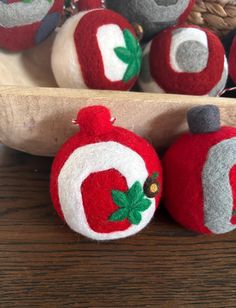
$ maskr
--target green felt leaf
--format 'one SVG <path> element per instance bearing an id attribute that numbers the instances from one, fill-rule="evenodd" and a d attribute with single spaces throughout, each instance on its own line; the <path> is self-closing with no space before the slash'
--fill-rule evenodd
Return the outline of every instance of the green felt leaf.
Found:
<path id="1" fill-rule="evenodd" d="M 130 81 L 133 78 L 139 73 L 136 61 L 134 61 L 130 63 L 127 69 L 123 78 L 123 81 L 126 82 Z"/>
<path id="2" fill-rule="evenodd" d="M 132 224 L 137 225 L 141 222 L 142 218 L 141 214 L 137 211 L 133 210 L 134 211 L 130 211 L 128 218 L 129 220 Z"/>
<path id="3" fill-rule="evenodd" d="M 234 216 L 236 216 L 236 210 L 234 210 L 233 213 Z"/>
<path id="4" fill-rule="evenodd" d="M 126 28 L 123 32 L 124 38 L 126 45 L 127 49 L 131 51 L 133 54 L 137 54 L 138 50 L 137 49 L 137 40 L 131 32 L 127 29 Z"/>
<path id="5" fill-rule="evenodd" d="M 140 211 L 138 212 L 143 212 L 147 210 L 151 205 L 151 200 L 150 200 L 146 198 L 147 199 L 143 199 L 142 202 L 138 203 L 135 208 L 135 210 Z"/>
<path id="6" fill-rule="evenodd" d="M 125 219 L 129 219 L 130 222 L 135 225 L 140 223 L 142 219 L 142 216 L 140 212 L 146 211 L 151 205 L 151 201 L 144 195 L 143 188 L 140 182 L 136 181 L 127 192 L 124 192 L 116 190 L 112 190 L 112 198 L 114 203 L 120 208 L 112 214 L 108 219 L 115 222 L 122 221 Z"/>
<path id="7" fill-rule="evenodd" d="M 142 200 L 144 196 L 143 188 L 139 181 L 136 181 L 128 191 L 126 194 L 129 204 L 134 204 L 140 200 Z"/>
<path id="8" fill-rule="evenodd" d="M 136 46 L 137 50 L 137 57 L 138 59 L 142 59 L 142 50 L 138 42 L 137 43 L 137 48 Z M 141 61 L 140 62 L 141 64 Z"/>
<path id="9" fill-rule="evenodd" d="M 159 177 L 159 173 L 158 172 L 154 172 L 152 175 L 153 180 L 154 179 L 157 179 Z"/>
<path id="10" fill-rule="evenodd" d="M 136 58 L 135 60 L 136 64 L 136 73 L 138 76 L 141 70 L 141 66 L 142 64 L 141 59 L 143 58 L 138 59 L 140 58 Z"/>
<path id="11" fill-rule="evenodd" d="M 114 50 L 118 58 L 125 63 L 128 64 L 129 64 L 131 60 L 132 62 L 133 57 L 132 53 L 126 48 L 122 47 L 116 47 Z"/>
<path id="12" fill-rule="evenodd" d="M 127 199 L 126 193 L 122 192 L 123 191 L 113 190 L 112 193 L 112 198 L 114 202 L 117 206 L 122 208 L 124 207 L 128 207 L 129 205 L 129 203 Z"/>
<path id="13" fill-rule="evenodd" d="M 117 57 L 123 62 L 128 65 L 125 73 L 123 77 L 123 82 L 128 82 L 135 77 L 139 75 L 141 68 L 142 54 L 142 50 L 138 42 L 138 41 L 132 33 L 127 29 L 126 28 L 123 32 L 126 47 L 118 47 L 114 48 L 114 51 Z"/>
<path id="14" fill-rule="evenodd" d="M 122 208 L 112 214 L 109 218 L 110 221 L 116 222 L 118 221 L 122 221 L 127 218 L 129 213 L 129 209 L 127 208 Z"/>

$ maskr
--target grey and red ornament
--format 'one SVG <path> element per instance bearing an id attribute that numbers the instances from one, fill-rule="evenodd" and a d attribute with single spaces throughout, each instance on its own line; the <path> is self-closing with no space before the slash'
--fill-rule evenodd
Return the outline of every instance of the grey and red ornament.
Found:
<path id="1" fill-rule="evenodd" d="M 130 21 L 128 22 L 141 25 L 144 31 L 144 41 L 148 41 L 154 37 L 157 33 L 165 29 L 170 26 L 183 23 L 186 19 L 194 4 L 195 0 L 104 0 L 105 8 L 111 9 L 122 15 Z"/>
<path id="2" fill-rule="evenodd" d="M 143 60 L 139 83 L 142 90 L 146 92 L 167 93 L 197 95 L 202 95 L 217 96 L 225 87 L 228 75 L 228 67 L 223 46 L 218 37 L 207 29 L 203 29 L 196 26 L 186 25 L 181 25 L 169 28 L 157 35 L 146 47 L 143 53 Z"/>
<path id="3" fill-rule="evenodd" d="M 25 49 L 31 48 L 45 40 L 54 30 L 58 26 L 63 10 L 64 0 L 30 0 L 26 1 L 22 0 L 0 0 L 0 47 L 12 51 L 19 51 Z"/>
<path id="4" fill-rule="evenodd" d="M 174 219 L 183 226 L 198 233 L 215 234 L 221 234 L 232 231 L 236 229 L 236 127 L 220 127 L 220 112 L 218 107 L 210 105 L 195 107 L 188 112 L 187 116 L 190 132 L 184 134 L 170 147 L 165 155 L 163 162 L 164 178 L 164 200 L 166 208 Z"/>

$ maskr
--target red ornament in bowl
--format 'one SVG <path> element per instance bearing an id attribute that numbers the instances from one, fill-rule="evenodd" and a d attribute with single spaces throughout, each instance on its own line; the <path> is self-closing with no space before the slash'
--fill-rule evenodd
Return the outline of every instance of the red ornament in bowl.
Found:
<path id="1" fill-rule="evenodd" d="M 104 9 L 97 9 L 81 12 L 68 19 L 58 32 L 53 46 L 52 55 L 52 67 L 55 78 L 60 87 L 84 89 L 83 88 L 106 90 L 129 90 L 135 83 L 138 77 L 141 67 L 142 51 L 134 30 L 127 20 L 118 14 L 112 11 Z"/>
<path id="2" fill-rule="evenodd" d="M 63 10 L 64 0 L 32 0 L 28 1 L 18 0 L 7 0 L 5 1 L 0 1 L 0 48 L 6 49 L 12 51 L 19 51 L 33 47 L 46 39 L 54 30 L 58 26 Z"/>

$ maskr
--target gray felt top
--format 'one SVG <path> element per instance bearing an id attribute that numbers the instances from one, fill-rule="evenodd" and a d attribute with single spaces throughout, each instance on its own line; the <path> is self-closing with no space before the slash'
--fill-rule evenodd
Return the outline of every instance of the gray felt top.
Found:
<path id="1" fill-rule="evenodd" d="M 205 105 L 203 106 L 197 106 L 190 109 L 187 113 L 187 120 L 189 127 L 190 132 L 194 134 L 198 134 L 205 133 L 215 132 L 219 130 L 221 126 L 220 121 L 220 111 L 218 107 L 214 105 Z"/>

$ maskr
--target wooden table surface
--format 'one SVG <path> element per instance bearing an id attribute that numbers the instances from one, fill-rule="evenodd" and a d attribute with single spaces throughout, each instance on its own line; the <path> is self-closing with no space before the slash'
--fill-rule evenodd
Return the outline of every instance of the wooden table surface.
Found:
<path id="1" fill-rule="evenodd" d="M 232 233 L 222 236 L 199 236 L 185 230 L 175 224 L 164 210 L 160 209 L 157 214 L 157 218 L 142 232 L 136 236 L 119 241 L 102 243 L 92 242 L 72 232 L 60 220 L 55 213 L 50 200 L 49 189 L 49 173 L 52 160 L 48 158 L 35 157 L 0 146 L 0 287 L 0 307 L 162 307 L 236 307 L 236 233 Z"/>

